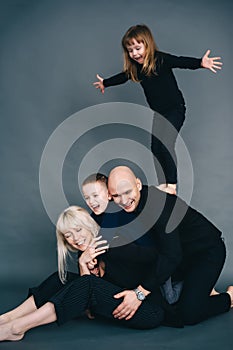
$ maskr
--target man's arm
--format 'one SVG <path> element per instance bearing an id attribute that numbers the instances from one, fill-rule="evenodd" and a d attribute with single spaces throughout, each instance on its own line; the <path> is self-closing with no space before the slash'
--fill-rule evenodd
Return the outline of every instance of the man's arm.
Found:
<path id="1" fill-rule="evenodd" d="M 124 298 L 121 304 L 113 311 L 113 315 L 115 318 L 128 320 L 132 318 L 142 303 L 144 301 L 139 299 L 135 290 L 126 290 L 124 291 L 119 293 L 113 296 L 117 299 Z M 147 290 L 140 285 L 136 288 L 137 292 L 142 293 L 142 295 L 146 298 L 150 293 L 151 292 Z"/>

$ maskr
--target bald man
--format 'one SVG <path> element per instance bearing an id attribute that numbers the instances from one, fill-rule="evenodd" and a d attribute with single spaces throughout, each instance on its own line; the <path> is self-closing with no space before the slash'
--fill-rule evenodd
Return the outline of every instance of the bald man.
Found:
<path id="1" fill-rule="evenodd" d="M 225 261 L 226 251 L 221 232 L 209 221 L 205 217 L 176 196 L 164 193 L 153 186 L 143 186 L 139 178 L 135 176 L 131 169 L 125 166 L 120 166 L 113 169 L 109 174 L 108 185 L 109 192 L 116 204 L 123 209 L 120 214 L 122 222 L 125 222 L 124 215 L 134 215 L 134 223 L 132 235 L 135 235 L 135 241 L 143 239 L 157 248 L 156 265 L 154 276 L 159 284 L 164 283 L 169 276 L 183 280 L 184 284 L 180 299 L 177 304 L 184 324 L 194 324 L 213 316 L 229 311 L 231 306 L 230 287 L 227 292 L 214 295 L 210 295 L 219 277 Z M 121 296 L 125 299 L 114 312 L 118 315 L 123 307 L 133 305 L 133 294 L 129 303 L 127 299 L 127 291 Z"/>

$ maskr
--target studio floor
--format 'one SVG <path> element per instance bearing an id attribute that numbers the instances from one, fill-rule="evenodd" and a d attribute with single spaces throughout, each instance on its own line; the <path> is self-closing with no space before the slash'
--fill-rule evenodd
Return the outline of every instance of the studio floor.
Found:
<path id="1" fill-rule="evenodd" d="M 77 319 L 70 322 L 61 327 L 54 324 L 44 326 L 31 330 L 25 335 L 24 339 L 18 342 L 4 342 L 0 343 L 0 350 L 67 350 L 75 350 L 79 349 L 90 350 L 112 350 L 116 349 L 125 350 L 149 349 L 168 350 L 205 350 L 220 350 L 231 350 L 233 347 L 233 308 L 231 311 L 197 325 L 187 327 L 180 329 L 165 327 L 161 327 L 151 330 L 134 330 L 122 328 L 110 322 L 84 319 Z M 0 307 L 0 313 L 4 312 L 12 306 L 16 306 L 25 296 L 25 285 L 16 289 L 9 285 L 1 288 L 0 295 L 1 304 Z"/>

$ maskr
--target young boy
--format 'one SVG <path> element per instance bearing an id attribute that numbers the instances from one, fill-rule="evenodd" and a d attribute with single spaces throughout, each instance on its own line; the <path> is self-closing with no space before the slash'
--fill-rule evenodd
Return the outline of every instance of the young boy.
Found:
<path id="1" fill-rule="evenodd" d="M 89 175 L 83 182 L 82 185 L 82 190 L 83 196 L 86 202 L 86 203 L 91 210 L 92 212 L 91 216 L 95 219 L 100 226 L 101 226 L 102 221 L 103 219 L 103 215 L 107 208 L 109 204 L 109 200 L 112 198 L 109 195 L 107 185 L 107 178 L 104 174 L 98 173 Z"/>

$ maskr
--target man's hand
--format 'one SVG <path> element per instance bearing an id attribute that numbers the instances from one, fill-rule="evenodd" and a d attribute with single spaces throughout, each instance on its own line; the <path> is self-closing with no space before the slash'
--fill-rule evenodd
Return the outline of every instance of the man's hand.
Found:
<path id="1" fill-rule="evenodd" d="M 142 302 L 143 301 L 138 300 L 136 294 L 133 290 L 126 290 L 124 291 L 119 293 L 113 296 L 117 299 L 121 298 L 125 298 L 124 299 L 120 305 L 113 311 L 113 315 L 115 318 L 128 320 L 132 318 L 138 309 Z"/>

